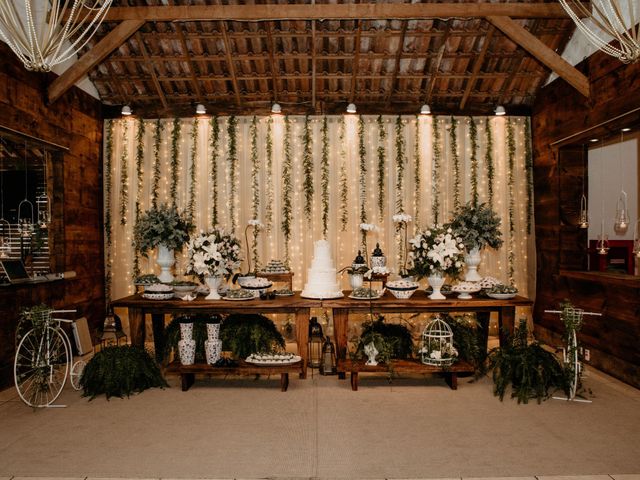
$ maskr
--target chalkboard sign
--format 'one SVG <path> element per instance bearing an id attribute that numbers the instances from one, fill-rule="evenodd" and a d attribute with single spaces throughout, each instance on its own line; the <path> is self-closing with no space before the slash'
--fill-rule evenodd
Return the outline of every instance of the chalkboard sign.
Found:
<path id="1" fill-rule="evenodd" d="M 21 283 L 26 282 L 31 280 L 31 279 L 26 270 L 23 261 L 15 258 L 10 260 L 1 260 L 0 263 L 5 274 L 11 283 Z"/>

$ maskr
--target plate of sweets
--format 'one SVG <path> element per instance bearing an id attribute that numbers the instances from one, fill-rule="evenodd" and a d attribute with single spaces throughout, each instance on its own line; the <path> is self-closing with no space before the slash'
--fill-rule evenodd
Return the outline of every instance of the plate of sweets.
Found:
<path id="1" fill-rule="evenodd" d="M 514 298 L 517 295 L 518 291 L 517 287 L 501 284 L 497 284 L 487 290 L 487 295 L 491 298 L 502 300 Z"/>
<path id="2" fill-rule="evenodd" d="M 471 293 L 478 293 L 481 289 L 479 282 L 474 282 L 464 281 L 460 282 L 452 287 L 453 292 L 459 293 L 458 298 L 461 299 L 471 299 Z"/>
<path id="3" fill-rule="evenodd" d="M 156 275 L 154 274 L 147 274 L 136 277 L 134 281 L 134 285 L 139 286 L 149 286 L 160 283 L 160 281 Z"/>
<path id="4" fill-rule="evenodd" d="M 300 361 L 302 357 L 286 352 L 282 352 L 280 353 L 256 353 L 252 354 L 246 358 L 246 362 L 258 365 L 270 366 L 281 365 L 287 365 L 296 363 Z"/>
<path id="5" fill-rule="evenodd" d="M 226 294 L 223 298 L 224 300 L 233 301 L 246 301 L 254 299 L 255 297 L 252 291 L 241 289 L 229 289 Z"/>
<path id="6" fill-rule="evenodd" d="M 168 300 L 174 298 L 174 293 L 173 288 L 169 285 L 164 284 L 160 283 L 156 283 L 145 287 L 144 293 L 142 293 L 142 297 L 146 299 L 153 300 Z"/>
<path id="7" fill-rule="evenodd" d="M 291 290 L 287 288 L 281 288 L 283 289 L 278 289 L 273 292 L 276 296 L 280 297 L 284 297 L 293 296 L 294 294 L 295 293 Z"/>
<path id="8" fill-rule="evenodd" d="M 260 274 L 286 274 L 291 272 L 284 263 L 280 260 L 271 260 L 265 267 L 260 270 Z"/>
<path id="9" fill-rule="evenodd" d="M 365 287 L 360 287 L 353 290 L 349 296 L 349 298 L 360 300 L 372 300 L 381 298 L 384 295 L 385 289 L 378 290 Z"/>

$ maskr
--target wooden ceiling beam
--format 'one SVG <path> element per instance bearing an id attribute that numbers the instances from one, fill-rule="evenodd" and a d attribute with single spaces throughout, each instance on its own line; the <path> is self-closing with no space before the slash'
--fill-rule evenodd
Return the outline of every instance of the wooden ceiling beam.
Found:
<path id="1" fill-rule="evenodd" d="M 121 45 L 145 23 L 144 20 L 133 19 L 123 21 L 111 31 L 70 67 L 52 82 L 48 89 L 48 101 L 52 103 L 62 96 L 65 92 L 116 49 Z"/>
<path id="2" fill-rule="evenodd" d="M 316 112 L 316 57 L 316 24 L 315 20 L 312 20 L 311 50 L 312 76 L 311 82 L 312 96 L 312 111 Z"/>
<path id="3" fill-rule="evenodd" d="M 495 29 L 491 24 L 484 39 L 484 43 L 475 63 L 472 70 L 471 77 L 468 81 L 460 105 L 460 109 L 463 110 L 469 97 L 469 95 L 478 78 L 479 73 L 491 42 Z"/>
<path id="4" fill-rule="evenodd" d="M 443 58 L 446 47 L 446 43 L 448 38 L 449 27 L 452 22 L 448 22 L 446 29 L 442 36 L 441 44 L 439 48 L 438 55 L 436 59 L 435 64 L 430 76 L 429 83 L 427 90 L 427 93 L 425 97 L 425 103 L 430 104 L 436 80 L 440 70 L 440 66 Z"/>
<path id="5" fill-rule="evenodd" d="M 226 25 L 224 21 L 219 22 L 223 36 L 223 42 L 224 42 L 226 58 L 228 66 L 232 79 L 232 83 L 235 95 L 236 103 L 239 107 L 241 104 L 240 91 L 236 72 L 235 68 L 234 61 L 231 54 L 231 49 L 229 39 L 227 33 L 227 29 Z"/>
<path id="6" fill-rule="evenodd" d="M 177 21 L 208 21 L 221 20 L 225 21 L 314 20 L 363 20 L 396 19 L 400 20 L 446 18 L 478 18 L 490 16 L 506 16 L 516 18 L 567 18 L 566 12 L 559 3 L 421 3 L 415 4 L 395 3 L 327 4 L 261 4 L 239 5 L 204 5 L 111 7 L 104 21 L 122 21 L 127 20 L 172 22 Z M 586 10 L 590 11 L 590 3 L 584 3 Z"/>
<path id="7" fill-rule="evenodd" d="M 400 67 L 400 62 L 402 57 L 408 24 L 408 22 L 404 20 L 401 31 L 402 33 L 399 40 L 399 46 L 395 56 L 394 70 L 392 76 L 388 93 L 385 102 L 388 106 L 391 102 L 391 99 L 394 91 L 397 80 Z"/>
<path id="8" fill-rule="evenodd" d="M 195 70 L 195 66 L 186 42 L 186 39 L 182 27 L 180 23 L 176 23 L 175 25 L 178 36 L 182 47 L 185 53 L 187 60 L 187 67 L 191 78 L 191 82 L 196 93 L 199 99 L 203 97 L 196 77 Z"/>
<path id="9" fill-rule="evenodd" d="M 151 74 L 152 80 L 157 92 L 160 99 L 163 105 L 164 109 L 168 109 L 168 104 L 160 83 L 156 72 L 152 62 L 149 60 L 149 56 L 140 32 L 136 32 L 136 40 L 137 40 L 142 54 L 146 61 L 147 68 Z"/>
<path id="10" fill-rule="evenodd" d="M 500 30 L 513 41 L 532 55 L 539 61 L 548 67 L 575 88 L 579 93 L 588 98 L 590 95 L 590 87 L 588 78 L 567 62 L 559 55 L 547 46 L 541 41 L 512 19 L 507 16 L 488 16 L 487 20 Z"/>
<path id="11" fill-rule="evenodd" d="M 278 96 L 279 84 L 277 79 L 277 75 L 279 75 L 279 69 L 276 68 L 277 66 L 275 59 L 275 45 L 273 40 L 272 31 L 272 26 L 270 22 L 267 22 L 266 26 L 267 42 L 269 59 L 270 63 L 271 71 L 273 98 L 274 103 L 278 103 Z"/>
<path id="12" fill-rule="evenodd" d="M 362 21 L 358 20 L 357 22 L 358 26 L 356 31 L 356 35 L 354 43 L 354 49 L 352 65 L 351 80 L 351 85 L 349 97 L 349 103 L 353 103 L 355 99 L 357 81 L 359 66 L 360 55 L 361 45 Z"/>

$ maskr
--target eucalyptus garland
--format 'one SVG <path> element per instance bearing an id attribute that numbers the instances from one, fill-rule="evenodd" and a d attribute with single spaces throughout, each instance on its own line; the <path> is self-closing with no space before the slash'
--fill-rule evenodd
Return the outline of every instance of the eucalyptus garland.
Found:
<path id="1" fill-rule="evenodd" d="M 441 159 L 440 132 L 438 126 L 438 117 L 434 115 L 432 133 L 433 141 L 433 155 L 432 178 L 432 211 L 433 223 L 437 225 L 439 220 L 440 198 L 439 178 L 439 174 Z"/>
<path id="2" fill-rule="evenodd" d="M 159 183 L 161 178 L 160 159 L 160 147 L 162 138 L 163 125 L 160 119 L 157 119 L 155 125 L 153 155 L 153 177 L 151 193 L 151 199 L 152 207 L 157 207 L 159 191 Z"/>
<path id="3" fill-rule="evenodd" d="M 270 232 L 273 224 L 273 203 L 274 199 L 273 182 L 273 149 L 272 126 L 273 120 L 270 116 L 267 122 L 266 147 L 266 177 L 265 181 L 266 191 L 265 225 L 268 232 Z"/>
<path id="4" fill-rule="evenodd" d="M 340 181 L 339 179 L 340 186 L 340 213 L 341 231 L 346 231 L 349 218 L 347 202 L 348 202 L 348 184 L 346 158 L 346 148 L 345 139 L 346 125 L 345 116 L 342 115 L 339 130 L 340 165 Z"/>
<path id="5" fill-rule="evenodd" d="M 228 202 L 229 204 L 229 213 L 231 225 L 231 231 L 235 232 L 237 226 L 236 217 L 237 174 L 238 163 L 237 152 L 237 118 L 233 115 L 229 117 L 227 129 L 228 143 L 228 156 L 230 189 Z"/>
<path id="6" fill-rule="evenodd" d="M 416 229 L 419 229 L 419 219 L 421 199 L 421 163 L 420 140 L 420 123 L 419 116 L 416 115 L 415 125 L 414 146 L 414 192 L 415 190 L 414 199 L 414 216 Z"/>
<path id="7" fill-rule="evenodd" d="M 378 134 L 378 142 L 377 157 L 378 161 L 377 166 L 378 201 L 378 214 L 380 223 L 382 223 L 384 218 L 385 198 L 385 177 L 386 155 L 386 132 L 382 115 L 377 116 Z"/>
<path id="8" fill-rule="evenodd" d="M 309 115 L 305 115 L 304 130 L 302 138 L 303 142 L 303 176 L 304 206 L 303 211 L 308 223 L 311 221 L 311 216 L 312 210 L 314 189 L 313 174 L 313 162 L 312 149 L 311 128 Z"/>
<path id="9" fill-rule="evenodd" d="M 195 215 L 196 205 L 197 169 L 197 154 L 198 132 L 199 122 L 198 118 L 194 118 L 192 126 L 191 135 L 190 167 L 190 175 L 189 198 L 187 210 L 187 215 L 191 223 L 193 224 Z"/>
<path id="10" fill-rule="evenodd" d="M 120 217 L 120 223 L 123 227 L 127 222 L 128 187 L 128 122 L 124 120 L 123 124 L 122 143 L 122 148 L 120 162 L 120 211 L 119 209 Z"/>
<path id="11" fill-rule="evenodd" d="M 329 213 L 329 149 L 328 126 L 328 121 L 326 116 L 324 115 L 322 125 L 322 147 L 321 170 L 321 190 L 322 212 L 322 224 L 323 238 L 326 238 L 328 229 Z"/>
<path id="12" fill-rule="evenodd" d="M 367 172 L 366 157 L 365 135 L 364 128 L 364 119 L 362 115 L 360 115 L 358 121 L 358 134 L 359 146 L 358 150 L 359 158 L 359 201 L 360 211 L 359 216 L 361 225 L 367 223 L 366 198 L 366 176 Z M 361 230 L 363 246 L 365 244 L 366 238 L 366 230 Z"/>
<path id="13" fill-rule="evenodd" d="M 112 199 L 111 201 L 112 187 L 112 166 L 113 144 L 113 120 L 106 120 L 105 160 L 104 172 L 105 182 L 105 218 L 104 223 L 106 248 L 105 249 L 105 297 L 107 305 L 110 303 L 111 297 L 112 276 L 111 265 L 112 228 L 111 209 Z"/>
<path id="14" fill-rule="evenodd" d="M 213 116 L 210 120 L 210 132 L 209 136 L 210 156 L 210 167 L 211 181 L 213 186 L 212 191 L 212 210 L 211 225 L 215 228 L 218 224 L 218 153 L 220 133 L 220 126 L 217 116 Z"/>
<path id="15" fill-rule="evenodd" d="M 478 166 L 477 151 L 478 147 L 477 126 L 473 118 L 470 115 L 469 121 L 471 152 L 470 165 L 471 175 L 470 182 L 472 203 L 475 208 L 478 204 L 479 199 L 478 188 Z"/>
<path id="16" fill-rule="evenodd" d="M 530 119 L 528 116 L 525 122 L 525 164 L 527 184 L 527 234 L 531 234 L 533 215 L 533 192 L 534 188 L 533 169 L 533 160 L 531 142 L 531 130 Z"/>
<path id="17" fill-rule="evenodd" d="M 493 147 L 493 136 L 489 117 L 485 117 L 486 144 L 485 163 L 487 170 L 488 199 L 488 204 L 493 209 L 493 203 L 494 191 L 493 192 L 494 179 Z"/>
<path id="18" fill-rule="evenodd" d="M 137 186 L 135 208 L 134 229 L 138 222 L 141 210 L 142 195 L 143 187 L 143 172 L 144 150 L 144 142 L 145 126 L 143 118 L 139 118 L 138 123 L 138 127 L 136 137 L 137 146 L 136 151 L 136 168 Z M 135 248 L 133 248 L 133 274 L 134 278 L 140 276 L 139 259 L 138 254 Z"/>
<path id="19" fill-rule="evenodd" d="M 257 220 L 259 219 L 260 200 L 259 179 L 258 149 L 257 138 L 257 125 L 258 121 L 256 116 L 254 115 L 250 126 L 251 152 L 250 156 L 251 160 L 251 180 L 252 202 L 252 219 Z M 259 230 L 257 226 L 254 226 L 253 230 L 252 247 L 252 259 L 255 271 L 259 271 L 258 257 L 258 240 Z"/>
<path id="20" fill-rule="evenodd" d="M 171 173 L 170 196 L 171 204 L 175 207 L 177 204 L 177 192 L 179 177 L 179 144 L 181 128 L 180 120 L 178 118 L 174 118 L 173 122 L 171 156 Z"/>
<path id="21" fill-rule="evenodd" d="M 281 228 L 285 242 L 285 263 L 288 267 L 290 261 L 289 250 L 289 245 L 291 236 L 292 208 L 292 201 L 291 197 L 292 189 L 292 162 L 290 142 L 290 137 L 291 129 L 289 116 L 285 116 L 284 124 L 285 126 L 283 150 L 284 150 L 284 159 L 282 169 L 282 177 L 283 181 L 282 190 L 282 213 Z"/>
<path id="22" fill-rule="evenodd" d="M 458 122 L 455 117 L 451 116 L 450 137 L 450 142 L 451 156 L 453 161 L 454 179 L 454 190 L 453 195 L 454 205 L 454 209 L 458 209 L 460 205 L 460 184 L 461 186 L 460 164 L 457 141 L 457 128 Z"/>
<path id="23" fill-rule="evenodd" d="M 514 174 L 515 154 L 516 150 L 514 134 L 514 127 L 511 119 L 508 119 L 507 124 L 507 138 L 508 160 L 508 183 L 509 205 L 508 209 L 509 223 L 509 255 L 508 260 L 509 264 L 508 268 L 509 272 L 509 281 L 512 286 L 514 283 L 514 266 L 515 262 L 514 245 L 514 236 L 515 226 L 514 211 L 515 207 L 514 190 Z"/>
<path id="24" fill-rule="evenodd" d="M 404 176 L 404 172 L 406 159 L 405 150 L 405 142 L 403 132 L 403 125 L 401 116 L 398 114 L 395 127 L 396 141 L 396 199 L 395 203 L 396 209 L 396 213 L 404 213 L 404 206 L 403 202 L 404 198 L 403 192 Z"/>

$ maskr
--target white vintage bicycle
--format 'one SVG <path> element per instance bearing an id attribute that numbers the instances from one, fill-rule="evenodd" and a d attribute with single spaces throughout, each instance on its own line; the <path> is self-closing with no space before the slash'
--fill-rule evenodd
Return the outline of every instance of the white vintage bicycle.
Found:
<path id="1" fill-rule="evenodd" d="M 62 327 L 62 323 L 73 324 L 75 320 L 55 318 L 51 315 L 75 313 L 75 310 L 58 310 L 43 309 L 29 312 L 24 321 L 31 322 L 32 326 L 20 339 L 16 349 L 14 364 L 14 379 L 16 388 L 21 399 L 27 405 L 35 408 L 44 407 L 64 407 L 64 405 L 52 405 L 62 392 L 68 376 L 74 389 L 80 390 L 80 378 L 86 363 L 82 360 L 73 362 L 73 351 L 69 337 Z"/>

